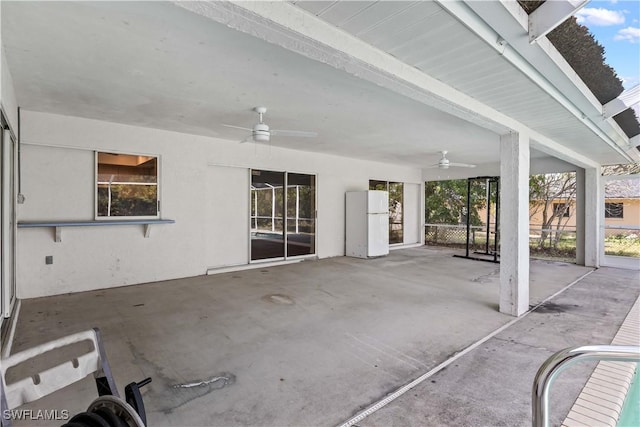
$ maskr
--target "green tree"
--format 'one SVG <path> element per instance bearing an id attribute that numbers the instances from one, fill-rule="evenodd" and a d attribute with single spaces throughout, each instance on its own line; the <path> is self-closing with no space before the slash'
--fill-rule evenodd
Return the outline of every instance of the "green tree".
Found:
<path id="1" fill-rule="evenodd" d="M 467 193 L 467 180 L 464 179 L 460 180 L 434 181 L 425 183 L 425 220 L 427 224 L 457 224 L 465 222 L 466 215 Z M 482 223 L 477 210 L 486 207 L 486 191 L 483 183 L 479 181 L 474 181 L 471 190 L 471 214 L 470 219 L 472 225 L 481 225 Z"/>

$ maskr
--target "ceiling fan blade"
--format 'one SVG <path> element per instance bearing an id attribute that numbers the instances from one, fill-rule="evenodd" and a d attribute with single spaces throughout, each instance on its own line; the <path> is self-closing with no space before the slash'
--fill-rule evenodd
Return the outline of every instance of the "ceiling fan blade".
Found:
<path id="1" fill-rule="evenodd" d="M 319 135 L 315 132 L 304 131 L 290 130 L 281 130 L 271 129 L 270 131 L 271 135 L 278 136 L 304 137 L 316 137 Z"/>
<path id="2" fill-rule="evenodd" d="M 243 143 L 254 142 L 254 140 L 252 136 L 250 136 L 240 141 L 240 143 Z"/>
<path id="3" fill-rule="evenodd" d="M 253 129 L 249 128 L 232 125 L 224 124 L 221 125 L 227 127 L 232 128 L 239 129 L 247 131 L 253 131 Z"/>
<path id="4" fill-rule="evenodd" d="M 425 169 L 438 168 L 439 166 L 439 164 L 435 164 L 427 166 L 426 165 Z"/>
<path id="5" fill-rule="evenodd" d="M 456 167 L 462 167 L 473 168 L 477 166 L 475 165 L 469 164 L 459 163 L 450 162 L 449 164 L 450 168 L 451 166 Z"/>

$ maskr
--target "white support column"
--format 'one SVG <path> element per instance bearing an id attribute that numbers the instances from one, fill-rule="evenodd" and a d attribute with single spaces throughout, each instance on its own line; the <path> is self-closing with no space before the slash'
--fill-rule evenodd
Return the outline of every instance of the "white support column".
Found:
<path id="1" fill-rule="evenodd" d="M 517 133 L 510 133 L 501 137 L 500 142 L 500 191 L 500 312 L 518 317 L 529 309 L 529 187 L 530 145 L 529 136 Z"/>
<path id="2" fill-rule="evenodd" d="M 599 267 L 603 251 L 604 231 L 601 227 L 602 223 L 604 204 L 604 200 L 602 192 L 602 180 L 600 168 L 589 168 L 585 170 L 585 219 L 584 250 L 585 254 L 584 265 L 591 267 Z"/>
<path id="3" fill-rule="evenodd" d="M 575 210 L 576 220 L 576 264 L 581 265 L 585 265 L 585 199 L 586 195 L 585 190 L 585 170 L 581 168 L 577 168 L 576 172 L 576 206 Z"/>

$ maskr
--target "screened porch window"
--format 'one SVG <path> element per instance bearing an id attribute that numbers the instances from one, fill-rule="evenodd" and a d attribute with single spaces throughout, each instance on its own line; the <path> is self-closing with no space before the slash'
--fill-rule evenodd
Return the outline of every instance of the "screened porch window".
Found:
<path id="1" fill-rule="evenodd" d="M 118 217 L 155 217 L 159 216 L 158 189 L 158 157 L 142 155 L 118 154 L 96 152 L 97 167 L 96 196 L 96 214 L 97 218 Z"/>

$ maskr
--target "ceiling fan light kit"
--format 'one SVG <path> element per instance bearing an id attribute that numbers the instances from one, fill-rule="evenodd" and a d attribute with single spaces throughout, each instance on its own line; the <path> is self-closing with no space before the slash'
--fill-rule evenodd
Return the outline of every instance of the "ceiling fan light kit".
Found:
<path id="1" fill-rule="evenodd" d="M 472 168 L 476 167 L 476 165 L 461 163 L 450 162 L 450 161 L 446 156 L 449 151 L 443 150 L 441 152 L 442 156 L 440 160 L 436 164 L 426 167 L 431 168 L 448 169 L 451 167 L 459 167 Z"/>
<path id="2" fill-rule="evenodd" d="M 252 127 L 254 128 L 248 128 L 232 125 L 225 124 L 222 126 L 238 129 L 240 129 L 251 132 L 251 137 L 240 142 L 249 142 L 252 140 L 255 142 L 270 142 L 271 135 L 294 137 L 316 137 L 317 133 L 313 132 L 289 130 L 270 130 L 269 126 L 263 121 L 263 115 L 267 112 L 267 107 L 259 106 L 252 109 L 258 114 L 259 122 Z"/>
<path id="3" fill-rule="evenodd" d="M 270 135 L 269 126 L 263 123 L 258 123 L 253 127 L 252 134 L 253 138 L 255 142 L 270 142 Z"/>

